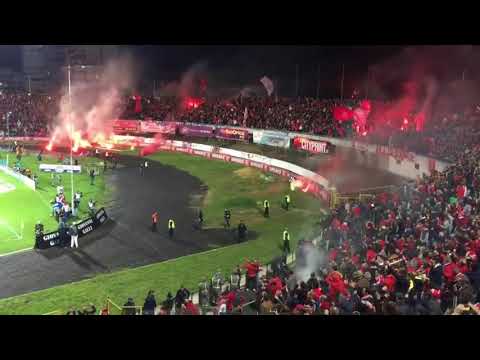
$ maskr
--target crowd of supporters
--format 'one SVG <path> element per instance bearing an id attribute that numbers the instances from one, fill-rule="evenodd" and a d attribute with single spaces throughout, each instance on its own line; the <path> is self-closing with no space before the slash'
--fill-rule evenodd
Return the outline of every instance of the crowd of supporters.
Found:
<path id="1" fill-rule="evenodd" d="M 210 282 L 202 282 L 199 288 L 200 312 L 203 305 L 214 306 L 214 314 L 243 314 L 344 315 L 480 315 L 480 270 L 478 264 L 480 253 L 480 183 L 478 179 L 480 146 L 476 146 L 469 151 L 458 156 L 458 162 L 443 173 L 437 173 L 413 183 L 406 183 L 392 192 L 379 194 L 367 200 L 353 200 L 344 202 L 336 208 L 325 222 L 321 239 L 315 242 L 301 241 L 298 247 L 295 267 L 289 268 L 283 260 L 271 265 L 268 273 L 261 273 L 262 266 L 256 261 L 248 261 L 234 272 L 226 289 L 222 290 L 222 276 L 214 276 Z M 238 280 L 243 272 L 246 278 L 245 286 L 240 288 Z M 304 269 L 311 271 L 310 277 L 305 278 Z M 312 263 L 312 257 L 318 260 Z"/>
<path id="2" fill-rule="evenodd" d="M 341 125 L 333 118 L 333 109 L 338 106 L 357 107 L 360 101 L 355 99 L 339 100 L 320 100 L 306 97 L 293 99 L 286 98 L 250 96 L 228 99 L 196 99 L 169 97 L 153 98 L 155 97 L 124 96 L 116 111 L 120 118 L 137 119 L 141 120 L 148 119 L 163 121 L 173 120 L 183 122 L 205 123 L 266 129 L 301 132 L 332 137 L 350 137 L 357 136 L 350 121 Z M 449 161 L 456 161 L 456 156 L 475 144 L 479 130 L 480 107 L 473 105 L 469 108 L 455 113 L 433 113 L 422 132 L 415 131 L 415 113 L 396 119 L 383 119 L 382 108 L 388 108 L 389 103 L 372 101 L 372 111 L 369 117 L 367 136 L 362 136 L 363 140 L 378 143 L 386 144 Z M 0 135 L 23 136 L 41 136 L 47 134 L 49 124 L 54 120 L 59 108 L 60 96 L 32 94 L 19 92 L 1 92 L 0 97 Z"/>
<path id="3" fill-rule="evenodd" d="M 478 264 L 480 253 L 480 183 L 478 179 L 480 149 L 479 145 L 457 156 L 458 162 L 443 173 L 437 173 L 413 183 L 406 183 L 394 191 L 380 194 L 368 200 L 360 201 L 354 200 L 345 202 L 335 209 L 326 221 L 322 239 L 316 245 L 305 241 L 299 246 L 296 267 L 293 271 L 284 265 L 266 277 L 258 278 L 259 264 L 247 263 L 247 288 L 256 293 L 254 308 L 258 314 L 333 315 L 366 315 L 370 314 L 401 315 L 480 315 L 480 270 Z M 240 291 L 228 292 L 219 298 L 218 307 L 228 303 L 227 312 L 240 312 L 233 304 Z M 313 271 L 308 279 L 301 277 L 300 268 Z M 312 253 L 320 260 L 318 264 L 311 264 Z"/>
<path id="4" fill-rule="evenodd" d="M 368 200 L 348 200 L 333 211 L 318 242 L 302 241 L 299 246 L 296 267 L 290 268 L 282 260 L 271 266 L 269 273 L 262 273 L 262 265 L 255 261 L 249 261 L 238 267 L 228 280 L 218 273 L 210 281 L 204 280 L 199 287 L 199 304 L 193 304 L 190 291 L 182 286 L 174 297 L 170 293 L 163 302 L 157 304 L 154 293 L 150 292 L 142 305 L 144 314 L 197 314 L 207 312 L 218 314 L 258 313 L 263 314 L 315 314 L 324 315 L 347 314 L 361 315 L 366 314 L 480 314 L 480 271 L 478 264 L 480 253 L 480 150 L 477 126 L 471 117 L 453 114 L 434 122 L 421 133 L 404 130 L 387 137 L 372 139 L 445 159 L 453 163 L 444 173 L 437 173 Z M 142 111 L 135 111 L 135 100 L 130 96 L 124 100 L 124 116 L 144 119 L 169 120 L 305 132 L 329 136 L 339 136 L 331 110 L 338 105 L 356 106 L 355 101 L 341 102 L 336 100 L 296 99 L 257 97 L 202 101 L 185 104 L 174 98 L 142 98 Z M 0 135 L 23 136 L 43 136 L 59 108 L 51 96 L 20 93 L 1 93 L 0 98 Z M 307 251 L 324 260 L 312 267 L 304 256 Z M 128 299 L 124 313 L 130 314 L 135 305 L 134 299 Z M 311 274 L 306 278 L 299 275 L 298 268 L 307 268 Z M 246 276 L 245 286 L 234 280 Z M 80 313 L 96 313 L 93 307 Z M 72 315 L 80 312 L 71 310 Z"/>
<path id="5" fill-rule="evenodd" d="M 53 97 L 44 95 L 39 95 L 20 92 L 6 92 L 4 91 L 0 93 L 0 135 L 21 136 L 45 136 L 47 133 L 47 126 L 53 119 L 58 110 L 58 106 Z"/>

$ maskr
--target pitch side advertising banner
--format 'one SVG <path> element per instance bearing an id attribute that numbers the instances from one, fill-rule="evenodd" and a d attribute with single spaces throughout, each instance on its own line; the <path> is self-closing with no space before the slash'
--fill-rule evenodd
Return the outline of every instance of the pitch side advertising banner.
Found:
<path id="1" fill-rule="evenodd" d="M 228 140 L 232 140 L 247 141 L 249 140 L 249 132 L 246 130 L 239 129 L 235 128 L 217 128 L 215 132 L 216 134 L 216 138 Z"/>
<path id="2" fill-rule="evenodd" d="M 141 121 L 140 124 L 140 131 L 143 133 L 158 133 L 163 134 L 174 135 L 176 131 L 177 126 L 175 122 L 170 122 L 148 121 Z"/>
<path id="3" fill-rule="evenodd" d="M 333 147 L 331 143 L 323 141 L 318 141 L 309 139 L 302 137 L 295 137 L 293 140 L 293 147 L 298 150 L 302 150 L 308 152 L 316 154 L 321 153 L 326 153 L 324 154 L 332 153 Z"/>
<path id="4" fill-rule="evenodd" d="M 202 137 L 214 137 L 215 135 L 214 131 L 215 127 L 214 126 L 202 125 L 180 125 L 179 128 L 179 132 L 180 134 L 185 136 Z"/>
<path id="5" fill-rule="evenodd" d="M 39 169 L 42 170 L 40 171 L 61 173 L 68 172 L 80 173 L 81 171 L 81 166 L 79 165 L 67 165 L 47 164 L 40 164 Z"/>
<path id="6" fill-rule="evenodd" d="M 93 217 L 90 217 L 76 224 L 78 232 L 78 237 L 80 238 L 92 232 L 102 225 L 108 220 L 108 216 L 104 208 L 100 208 Z M 55 246 L 60 246 L 63 244 L 69 244 L 70 238 L 67 232 L 68 228 L 61 231 L 59 230 L 45 234 L 41 237 L 37 237 L 36 242 L 36 248 L 42 249 L 46 249 Z"/>
<path id="7" fill-rule="evenodd" d="M 279 131 L 257 130 L 253 130 L 253 142 L 259 144 L 285 148 L 289 148 L 290 144 L 290 139 L 287 133 L 277 132 Z"/>
<path id="8" fill-rule="evenodd" d="M 140 131 L 140 121 L 134 120 L 122 120 L 118 119 L 113 121 L 113 128 L 114 132 L 121 132 L 136 133 Z"/>

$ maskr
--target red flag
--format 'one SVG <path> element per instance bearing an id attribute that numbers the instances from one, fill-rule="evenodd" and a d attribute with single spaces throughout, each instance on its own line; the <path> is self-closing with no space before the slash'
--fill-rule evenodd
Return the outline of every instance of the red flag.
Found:
<path id="1" fill-rule="evenodd" d="M 336 106 L 333 110 L 333 115 L 334 119 L 340 122 L 347 121 L 353 118 L 353 112 L 348 108 L 344 106 Z"/>
<path id="2" fill-rule="evenodd" d="M 141 101 L 142 99 L 140 95 L 136 95 L 134 96 L 135 104 L 135 113 L 139 113 L 142 112 L 142 105 Z"/>

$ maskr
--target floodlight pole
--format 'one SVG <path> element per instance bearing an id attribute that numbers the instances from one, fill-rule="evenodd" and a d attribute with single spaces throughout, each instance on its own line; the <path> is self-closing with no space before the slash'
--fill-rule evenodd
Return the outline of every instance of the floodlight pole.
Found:
<path id="1" fill-rule="evenodd" d="M 68 69 L 68 93 L 69 109 L 68 113 L 70 128 L 70 162 L 71 184 L 71 202 L 72 210 L 73 212 L 74 200 L 74 195 L 73 174 L 73 125 L 71 117 L 71 67 L 70 62 L 69 60 Z"/>
<path id="2" fill-rule="evenodd" d="M 342 64 L 342 68 L 341 81 L 341 94 L 340 92 L 341 97 L 341 101 L 343 101 L 344 82 L 344 73 L 345 69 L 344 64 Z"/>

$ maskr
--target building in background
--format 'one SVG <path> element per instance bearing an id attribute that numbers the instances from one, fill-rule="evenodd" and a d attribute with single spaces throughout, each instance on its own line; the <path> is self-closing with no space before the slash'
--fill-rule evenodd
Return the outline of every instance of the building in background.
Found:
<path id="1" fill-rule="evenodd" d="M 48 76 L 47 45 L 22 45 L 22 66 L 24 77 L 25 90 L 30 91 L 41 92 L 46 91 L 48 83 Z"/>
<path id="2" fill-rule="evenodd" d="M 65 84 L 66 78 L 66 73 L 65 69 L 69 62 L 75 70 L 72 74 L 72 81 L 77 79 L 80 80 L 94 81 L 101 72 L 104 65 L 111 59 L 119 55 L 119 46 L 115 45 L 22 45 L 22 59 L 24 79 L 24 86 L 25 90 L 33 92 L 43 92 L 55 89 Z"/>
<path id="3" fill-rule="evenodd" d="M 24 77 L 21 72 L 17 72 L 9 68 L 0 68 L 0 91 L 4 89 L 13 90 L 24 90 Z"/>

